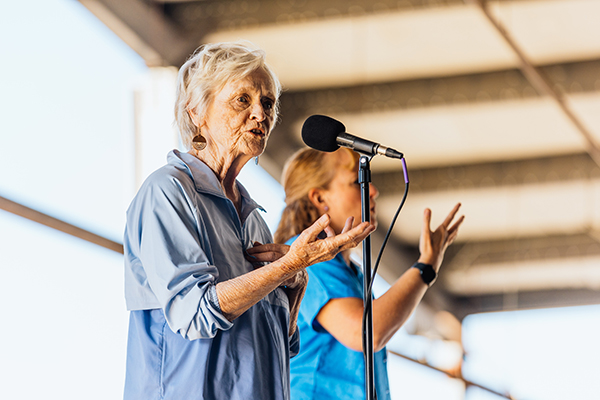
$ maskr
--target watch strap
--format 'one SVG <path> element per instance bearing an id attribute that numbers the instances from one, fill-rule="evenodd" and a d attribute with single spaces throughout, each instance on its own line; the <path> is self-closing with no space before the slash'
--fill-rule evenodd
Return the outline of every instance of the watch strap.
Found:
<path id="1" fill-rule="evenodd" d="M 420 271 L 420 275 L 423 282 L 429 286 L 434 282 L 437 277 L 437 274 L 433 268 L 432 265 L 418 262 L 411 267 L 416 268 Z"/>

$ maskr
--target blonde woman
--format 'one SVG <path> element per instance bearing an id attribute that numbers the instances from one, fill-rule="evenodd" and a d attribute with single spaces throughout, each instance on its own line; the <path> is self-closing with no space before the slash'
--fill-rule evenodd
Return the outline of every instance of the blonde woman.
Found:
<path id="1" fill-rule="evenodd" d="M 360 266 L 353 265 L 349 258 L 349 250 L 343 250 L 333 259 L 307 267 L 309 279 L 304 299 L 301 304 L 298 320 L 302 346 L 299 354 L 291 362 L 292 399 L 336 400 L 365 398 L 365 377 L 362 349 L 362 316 L 363 312 L 362 277 Z M 359 220 L 361 216 L 361 192 L 357 181 L 358 155 L 345 147 L 333 153 L 325 153 L 310 149 L 304 149 L 296 153 L 286 164 L 282 178 L 286 196 L 286 207 L 275 235 L 275 242 L 294 244 L 301 232 L 324 215 L 329 215 L 331 228 L 337 233 L 342 232 L 347 215 Z M 454 241 L 464 217 L 451 224 L 461 204 L 457 204 L 440 226 L 435 231 L 430 230 L 431 211 L 427 208 L 424 213 L 418 262 L 398 279 L 387 292 L 373 302 L 375 385 L 378 400 L 389 399 L 385 345 L 415 309 L 440 268 L 446 248 Z M 370 185 L 371 220 L 376 222 L 376 207 L 377 189 Z"/>

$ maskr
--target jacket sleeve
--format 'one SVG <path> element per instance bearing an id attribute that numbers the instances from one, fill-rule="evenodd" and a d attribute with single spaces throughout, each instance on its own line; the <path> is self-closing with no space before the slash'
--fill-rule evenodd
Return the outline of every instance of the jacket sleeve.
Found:
<path id="1" fill-rule="evenodd" d="M 219 273 L 216 267 L 210 263 L 202 246 L 203 241 L 198 226 L 197 215 L 195 206 L 179 181 L 173 177 L 157 182 L 149 182 L 144 189 L 140 191 L 136 210 L 128 210 L 138 213 L 133 219 L 136 230 L 133 234 L 135 243 L 138 247 L 139 257 L 147 283 L 157 300 L 171 329 L 189 340 L 214 337 L 219 330 L 226 330 L 234 326 L 223 315 L 219 305 L 215 287 Z M 128 232 L 132 228 L 128 219 Z"/>

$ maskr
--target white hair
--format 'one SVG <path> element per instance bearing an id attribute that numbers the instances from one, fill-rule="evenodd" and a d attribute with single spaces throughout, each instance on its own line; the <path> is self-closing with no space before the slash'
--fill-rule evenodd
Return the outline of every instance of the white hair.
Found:
<path id="1" fill-rule="evenodd" d="M 185 148 L 190 149 L 192 139 L 196 133 L 197 129 L 188 112 L 195 111 L 202 118 L 214 96 L 221 89 L 231 80 L 242 79 L 257 70 L 264 70 L 271 82 L 273 88 L 275 88 L 274 121 L 277 121 L 279 106 L 279 98 L 282 90 L 280 82 L 275 74 L 265 61 L 266 54 L 263 50 L 251 47 L 245 43 L 238 42 L 234 43 L 223 43 L 207 44 L 199 47 L 181 67 L 178 74 L 175 110 L 175 121 Z"/>

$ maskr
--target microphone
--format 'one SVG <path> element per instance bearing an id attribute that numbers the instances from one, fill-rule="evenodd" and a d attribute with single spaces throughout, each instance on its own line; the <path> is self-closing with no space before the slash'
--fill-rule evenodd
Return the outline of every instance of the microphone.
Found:
<path id="1" fill-rule="evenodd" d="M 332 152 L 336 150 L 341 146 L 349 148 L 363 154 L 372 155 L 380 154 L 392 158 L 403 159 L 403 154 L 393 149 L 383 146 L 378 143 L 363 139 L 345 132 L 346 128 L 342 123 L 330 117 L 322 115 L 312 115 L 305 120 L 302 129 L 302 138 L 306 145 L 319 151 Z"/>

